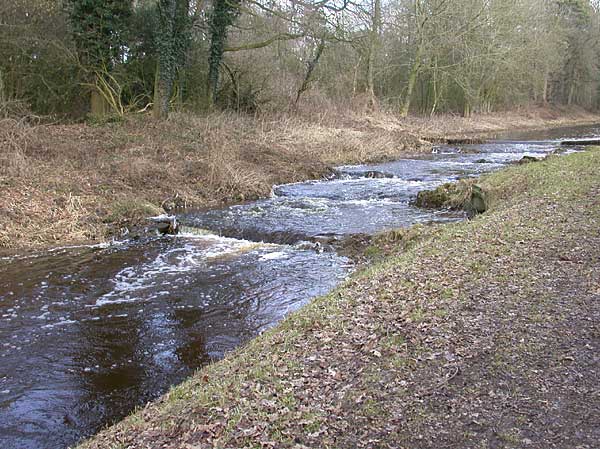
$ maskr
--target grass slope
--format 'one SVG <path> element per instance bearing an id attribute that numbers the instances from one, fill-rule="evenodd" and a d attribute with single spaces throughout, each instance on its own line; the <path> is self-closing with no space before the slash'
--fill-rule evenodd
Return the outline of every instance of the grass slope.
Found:
<path id="1" fill-rule="evenodd" d="M 593 448 L 600 439 L 599 410 L 600 276 L 600 150 L 595 150 L 504 170 L 481 181 L 494 196 L 493 209 L 471 221 L 444 226 L 403 253 L 392 256 L 358 274 L 333 293 L 314 302 L 224 360 L 202 370 L 159 400 L 83 444 L 80 448 L 306 448 L 517 448 Z"/>

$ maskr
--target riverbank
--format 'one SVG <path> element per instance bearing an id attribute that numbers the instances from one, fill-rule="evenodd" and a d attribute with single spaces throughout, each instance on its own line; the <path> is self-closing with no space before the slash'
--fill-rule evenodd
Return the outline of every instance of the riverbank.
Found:
<path id="1" fill-rule="evenodd" d="M 593 448 L 600 437 L 597 410 L 600 368 L 597 356 L 600 288 L 600 148 L 585 152 L 510 168 L 483 178 L 480 183 L 489 194 L 491 209 L 471 221 L 436 227 L 410 245 L 395 245 L 387 239 L 384 260 L 361 272 L 331 294 L 315 301 L 222 361 L 205 368 L 159 400 L 83 444 L 81 448 L 141 447 L 292 447 L 381 448 L 496 447 Z"/>
<path id="2" fill-rule="evenodd" d="M 0 251 L 11 252 L 23 249 L 84 242 L 103 241 L 125 229 L 141 223 L 145 217 L 178 207 L 211 207 L 267 196 L 273 185 L 323 177 L 335 165 L 384 161 L 431 149 L 430 142 L 450 138 L 472 138 L 509 129 L 524 129 L 586 124 L 600 121 L 600 117 L 580 110 L 550 108 L 463 118 L 451 116 L 400 119 L 383 113 L 367 116 L 329 112 L 309 117 L 292 116 L 260 117 L 224 114 L 201 117 L 175 113 L 167 122 L 157 123 L 144 116 L 127 118 L 125 122 L 101 125 L 34 125 L 8 120 L 0 121 L 0 144 L 3 150 L 0 156 Z"/>

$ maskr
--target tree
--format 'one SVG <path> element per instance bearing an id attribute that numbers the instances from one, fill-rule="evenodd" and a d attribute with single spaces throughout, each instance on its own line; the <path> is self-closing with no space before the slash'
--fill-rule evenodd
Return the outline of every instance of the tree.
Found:
<path id="1" fill-rule="evenodd" d="M 377 105 L 377 98 L 375 92 L 375 69 L 377 53 L 380 48 L 382 21 L 381 0 L 372 0 L 371 19 L 370 29 L 368 33 L 369 43 L 367 57 L 367 94 L 370 108 L 375 108 Z"/>
<path id="2" fill-rule="evenodd" d="M 567 45 L 567 49 L 561 82 L 562 101 L 569 105 L 573 104 L 576 100 L 590 104 L 591 96 L 590 89 L 596 89 L 598 73 L 598 67 L 596 63 L 596 49 L 598 38 L 597 29 L 593 29 L 593 10 L 589 1 L 581 0 L 558 0 L 556 4 Z"/>
<path id="3" fill-rule="evenodd" d="M 106 99 L 102 94 L 102 86 L 106 86 L 108 81 L 104 78 L 104 74 L 109 73 L 116 64 L 123 61 L 126 51 L 128 23 L 132 13 L 132 0 L 67 0 L 67 7 L 72 35 L 82 67 L 85 72 L 89 85 L 98 87 L 91 90 L 90 107 L 92 115 L 104 115 L 108 109 Z"/>
<path id="4" fill-rule="evenodd" d="M 414 46 L 415 50 L 408 77 L 406 91 L 400 112 L 400 117 L 406 117 L 409 112 L 414 89 L 416 84 L 418 75 L 422 65 L 426 45 L 432 45 L 430 41 L 438 39 L 435 20 L 446 12 L 450 2 L 447 0 L 435 0 L 431 1 L 419 0 L 414 0 L 414 26 Z M 429 32 L 433 28 L 435 32 Z"/>
<path id="5" fill-rule="evenodd" d="M 93 113 L 116 112 L 123 114 L 135 106 L 139 111 L 152 102 L 156 117 L 166 118 L 176 99 L 183 108 L 201 110 L 215 106 L 249 112 L 314 109 L 327 105 L 337 108 L 369 107 L 387 109 L 401 116 L 411 113 L 459 112 L 467 114 L 513 108 L 521 105 L 553 103 L 600 107 L 600 70 L 598 66 L 600 27 L 600 0 L 129 0 L 10 0 L 0 4 L 0 114 L 69 114 L 79 117 L 91 109 Z M 91 96 L 87 105 L 81 105 L 82 89 Z"/>
<path id="6" fill-rule="evenodd" d="M 76 115 L 80 108 L 81 89 L 76 55 L 71 40 L 71 34 L 66 12 L 59 2 L 48 0 L 12 0 L 0 3 L 0 71 L 3 88 L 0 93 L 3 99 L 0 103 L 0 115 L 24 115 L 32 112 L 37 115 L 55 114 L 60 116 Z"/>
<path id="7" fill-rule="evenodd" d="M 222 61 L 229 28 L 240 14 L 239 8 L 241 0 L 214 0 L 212 12 L 209 17 L 210 43 L 208 62 L 207 95 L 207 99 L 210 109 L 217 98 L 220 70 L 220 66 Z"/>
<path id="8" fill-rule="evenodd" d="M 185 65 L 186 55 L 191 39 L 191 30 L 192 20 L 190 14 L 190 0 L 158 0 L 159 27 L 156 46 L 158 54 L 158 60 L 155 80 L 154 113 L 155 118 L 166 118 L 170 110 L 170 103 L 178 71 Z"/>

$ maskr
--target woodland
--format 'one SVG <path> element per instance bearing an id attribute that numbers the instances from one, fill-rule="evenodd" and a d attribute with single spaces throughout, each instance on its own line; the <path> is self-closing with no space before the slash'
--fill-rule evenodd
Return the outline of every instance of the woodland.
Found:
<path id="1" fill-rule="evenodd" d="M 118 120 L 131 113 L 151 112 L 160 120 L 173 111 L 203 113 L 218 110 L 234 110 L 246 113 L 312 111 L 327 108 L 383 110 L 399 116 L 450 113 L 466 116 L 540 104 L 573 105 L 594 111 L 600 104 L 598 54 L 600 3 L 594 0 L 134 0 L 8 0 L 0 5 L 0 117 L 37 117 L 57 121 Z"/>

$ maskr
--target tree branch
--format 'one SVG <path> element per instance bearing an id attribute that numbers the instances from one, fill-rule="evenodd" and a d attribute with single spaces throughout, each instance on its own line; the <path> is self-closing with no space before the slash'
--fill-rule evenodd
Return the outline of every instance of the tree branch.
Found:
<path id="1" fill-rule="evenodd" d="M 307 33 L 294 34 L 290 33 L 283 33 L 271 37 L 263 41 L 251 43 L 233 47 L 225 47 L 223 52 L 233 52 L 256 49 L 263 48 L 268 46 L 276 42 L 280 41 L 293 40 L 308 36 Z"/>

